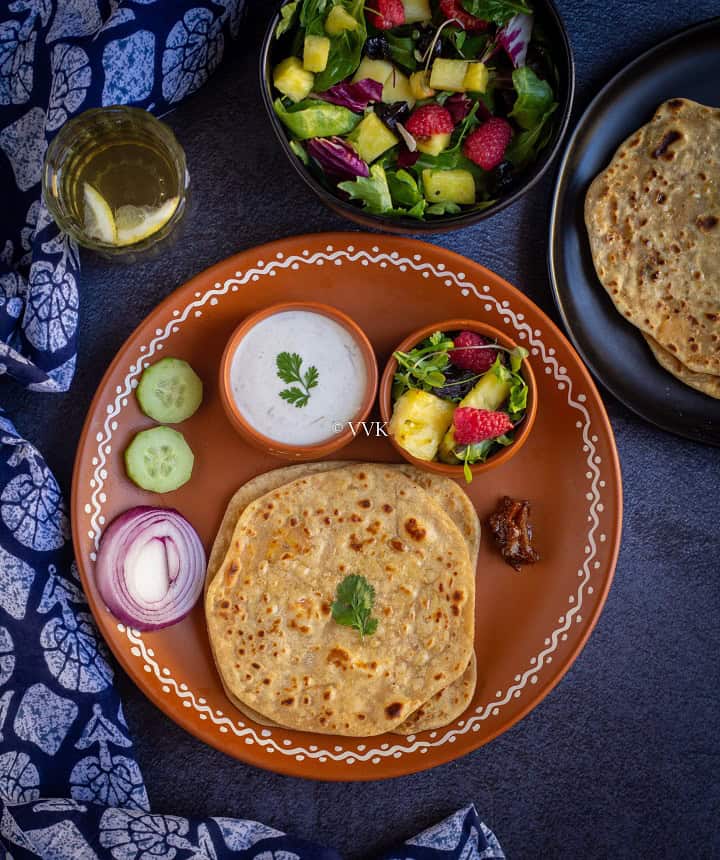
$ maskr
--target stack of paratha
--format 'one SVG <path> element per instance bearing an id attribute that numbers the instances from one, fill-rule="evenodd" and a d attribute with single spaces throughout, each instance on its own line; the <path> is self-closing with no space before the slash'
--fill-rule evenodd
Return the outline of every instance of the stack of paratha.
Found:
<path id="1" fill-rule="evenodd" d="M 585 216 L 596 272 L 620 313 L 641 330 L 655 357 L 664 368 L 687 385 L 720 399 L 720 110 L 677 97 L 662 104 L 651 121 L 622 143 L 608 168 L 593 181 L 586 198 Z"/>
<path id="2" fill-rule="evenodd" d="M 299 464 L 260 475 L 240 488 L 230 502 L 211 553 L 207 572 L 205 604 L 208 632 L 217 667 L 229 699 L 245 714 L 261 724 L 349 736 L 375 735 L 389 730 L 405 735 L 448 724 L 466 709 L 474 693 L 477 672 L 474 654 L 475 574 L 481 527 L 472 503 L 454 482 L 404 466 L 336 463 Z M 376 589 L 373 613 L 379 622 L 375 633 L 365 636 L 334 621 L 332 607 L 338 585 L 348 574 L 360 574 Z"/>

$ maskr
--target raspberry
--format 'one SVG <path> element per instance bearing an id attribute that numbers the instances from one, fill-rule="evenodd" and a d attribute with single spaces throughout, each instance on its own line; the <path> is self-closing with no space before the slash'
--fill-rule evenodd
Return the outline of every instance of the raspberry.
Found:
<path id="1" fill-rule="evenodd" d="M 463 30 L 479 32 L 484 31 L 488 28 L 489 23 L 466 12 L 463 8 L 460 0 L 441 0 L 440 5 L 440 9 L 443 15 L 448 19 L 456 21 Z"/>
<path id="2" fill-rule="evenodd" d="M 405 12 L 403 4 L 401 0 L 368 0 L 367 16 L 370 24 L 381 30 L 387 30 L 405 23 Z"/>
<path id="3" fill-rule="evenodd" d="M 406 130 L 415 137 L 423 138 L 442 133 L 451 133 L 454 128 L 453 120 L 448 110 L 436 103 L 431 103 L 415 109 L 405 124 Z"/>
<path id="4" fill-rule="evenodd" d="M 485 170 L 489 171 L 495 168 L 503 161 L 505 152 L 513 134 L 511 125 L 504 119 L 499 117 L 491 117 L 470 135 L 466 139 L 463 149 L 465 156 Z"/>
<path id="5" fill-rule="evenodd" d="M 475 347 L 488 344 L 488 340 L 478 334 L 468 331 L 462 331 L 454 340 L 455 349 L 449 351 L 450 362 L 457 367 L 477 373 L 484 373 L 490 368 L 497 358 L 497 350 L 491 349 L 467 349 L 462 347 Z"/>
<path id="6" fill-rule="evenodd" d="M 507 414 L 499 411 L 493 411 L 468 407 L 460 407 L 455 410 L 453 419 L 455 438 L 456 442 L 461 445 L 468 445 L 478 443 L 489 439 L 493 439 L 511 430 L 513 426 Z"/>

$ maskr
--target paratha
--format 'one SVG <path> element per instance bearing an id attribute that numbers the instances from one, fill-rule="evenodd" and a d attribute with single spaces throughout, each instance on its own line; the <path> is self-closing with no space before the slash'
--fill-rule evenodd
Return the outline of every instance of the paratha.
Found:
<path id="1" fill-rule="evenodd" d="M 298 478 L 356 464 L 345 461 L 324 461 L 279 468 L 255 477 L 239 488 L 230 500 L 209 557 L 205 586 L 205 590 L 222 565 L 236 524 L 242 511 L 255 499 Z M 473 568 L 477 566 L 481 534 L 480 522 L 474 507 L 464 492 L 450 479 L 424 472 L 408 464 L 393 464 L 387 466 L 400 471 L 431 494 L 448 514 L 466 538 Z M 467 668 L 461 676 L 421 706 L 393 731 L 399 734 L 411 734 L 445 725 L 457 718 L 469 705 L 475 690 L 477 673 L 474 653 Z M 238 710 L 257 723 L 268 726 L 278 725 L 252 709 L 225 689 L 228 697 Z"/>
<path id="2" fill-rule="evenodd" d="M 350 461 L 321 461 L 278 468 L 259 475 L 242 485 L 230 499 L 210 553 L 206 572 L 205 591 L 221 566 L 229 547 L 233 531 L 242 512 L 249 504 L 259 497 L 299 478 L 357 464 Z M 466 494 L 452 480 L 420 470 L 408 464 L 384 464 L 389 468 L 399 471 L 431 494 L 441 507 L 450 517 L 467 540 L 469 552 L 473 565 L 477 564 L 481 535 L 480 522 L 474 507 Z"/>
<path id="3" fill-rule="evenodd" d="M 708 107 L 686 99 L 674 98 L 660 105 L 651 121 L 629 137 L 619 148 L 607 169 L 597 176 L 588 190 L 585 205 L 585 219 L 597 275 L 621 314 L 690 371 L 720 376 L 720 109 Z"/>
<path id="4" fill-rule="evenodd" d="M 465 672 L 451 684 L 438 692 L 429 700 L 421 705 L 404 721 L 391 732 L 402 735 L 410 735 L 446 726 L 459 717 L 467 708 L 472 700 L 477 682 L 477 665 L 476 656 L 473 652 Z M 228 693 L 229 698 L 238 710 L 258 724 L 276 728 L 279 724 L 268 719 Z"/>
<path id="5" fill-rule="evenodd" d="M 658 363 L 669 373 L 685 384 L 713 398 L 720 399 L 720 376 L 691 371 L 669 352 L 661 347 L 651 336 L 644 334 L 645 339 Z"/>
<path id="6" fill-rule="evenodd" d="M 464 672 L 471 657 L 474 628 L 474 573 L 463 534 L 423 489 L 392 468 L 362 464 L 297 479 L 248 504 L 238 520 L 225 561 L 206 594 L 206 615 L 213 652 L 225 686 L 236 698 L 270 719 L 295 729 L 350 735 L 371 735 L 395 729 L 407 716 Z M 348 572 L 362 573 L 376 588 L 375 615 L 380 619 L 376 633 L 362 639 L 356 631 L 333 622 L 330 608 L 337 585 Z"/>

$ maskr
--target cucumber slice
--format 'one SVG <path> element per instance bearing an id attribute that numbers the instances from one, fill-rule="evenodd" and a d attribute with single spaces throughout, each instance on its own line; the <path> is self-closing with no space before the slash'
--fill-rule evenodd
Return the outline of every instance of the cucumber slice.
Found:
<path id="1" fill-rule="evenodd" d="M 126 471 L 129 478 L 141 488 L 152 492 L 163 493 L 174 491 L 186 483 L 191 477 L 194 461 L 194 455 L 182 434 L 172 428 L 160 426 L 138 433 L 124 453 Z"/>
<path id="2" fill-rule="evenodd" d="M 175 424 L 185 420 L 194 414 L 202 402 L 203 390 L 202 381 L 187 362 L 180 359 L 168 357 L 157 362 L 144 370 L 136 390 L 136 394 L 141 410 L 149 417 L 163 424 Z"/>

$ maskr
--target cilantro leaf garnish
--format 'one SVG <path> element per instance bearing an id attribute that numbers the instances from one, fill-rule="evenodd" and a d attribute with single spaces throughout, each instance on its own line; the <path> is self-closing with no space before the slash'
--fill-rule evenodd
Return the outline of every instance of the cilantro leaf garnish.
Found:
<path id="1" fill-rule="evenodd" d="M 302 357 L 296 353 L 282 352 L 276 356 L 277 375 L 282 381 L 293 386 L 282 390 L 278 394 L 284 400 L 299 408 L 306 407 L 310 397 L 310 391 L 318 385 L 319 373 L 315 366 L 310 366 L 306 372 L 302 373 Z"/>
<path id="2" fill-rule="evenodd" d="M 367 635 L 375 634 L 378 624 L 378 619 L 371 617 L 375 599 L 375 589 L 364 577 L 356 574 L 350 574 L 337 586 L 336 598 L 332 605 L 332 615 L 337 624 L 357 629 L 363 639 Z"/>

